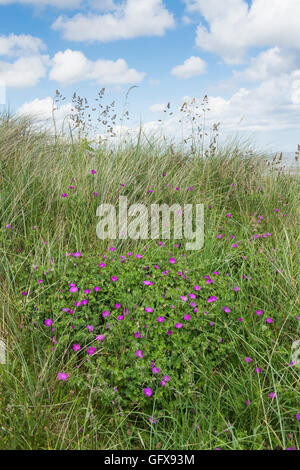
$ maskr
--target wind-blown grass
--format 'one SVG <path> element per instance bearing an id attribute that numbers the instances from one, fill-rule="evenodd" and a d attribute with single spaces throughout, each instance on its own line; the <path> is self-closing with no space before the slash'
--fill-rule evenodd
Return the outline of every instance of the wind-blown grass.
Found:
<path id="1" fill-rule="evenodd" d="M 29 120 L 6 118 L 0 124 L 0 172 L 1 196 L 0 251 L 1 305 L 0 330 L 7 343 L 7 363 L 0 366 L 0 449 L 254 449 L 299 448 L 299 365 L 291 363 L 291 344 L 299 338 L 299 176 L 268 168 L 263 154 L 255 153 L 234 142 L 205 155 L 197 148 L 189 155 L 151 140 L 117 147 L 113 150 L 104 144 L 93 150 L 86 139 L 70 142 L 33 130 Z M 126 240 L 100 241 L 96 235 L 96 209 L 101 202 L 117 205 L 120 195 L 128 197 L 128 203 L 205 204 L 205 244 L 201 251 L 186 251 L 184 240 Z M 75 284 L 73 294 L 69 284 Z"/>

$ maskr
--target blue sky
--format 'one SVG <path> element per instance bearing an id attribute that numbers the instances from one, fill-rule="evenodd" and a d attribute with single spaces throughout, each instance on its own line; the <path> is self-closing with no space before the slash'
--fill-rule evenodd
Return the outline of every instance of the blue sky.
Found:
<path id="1" fill-rule="evenodd" d="M 200 102 L 207 93 L 210 110 L 207 114 L 207 131 L 214 122 L 221 122 L 220 129 L 224 136 L 238 133 L 250 137 L 260 148 L 275 151 L 296 151 L 300 140 L 300 30 L 298 22 L 300 15 L 300 0 L 223 0 L 114 0 L 0 0 L 0 88 L 6 91 L 6 106 L 18 113 L 38 113 L 44 119 L 51 116 L 51 101 L 58 88 L 66 98 L 57 116 L 60 121 L 70 110 L 73 91 L 92 102 L 101 88 L 106 87 L 105 104 L 116 99 L 118 111 L 122 109 L 126 92 L 131 85 L 138 85 L 129 96 L 130 127 L 136 128 L 141 118 L 146 130 L 160 129 L 158 120 L 163 117 L 165 133 L 175 137 L 179 133 L 180 105 L 194 97 Z M 171 101 L 173 116 L 164 115 L 162 109 Z M 183 131 L 190 132 L 187 123 Z"/>

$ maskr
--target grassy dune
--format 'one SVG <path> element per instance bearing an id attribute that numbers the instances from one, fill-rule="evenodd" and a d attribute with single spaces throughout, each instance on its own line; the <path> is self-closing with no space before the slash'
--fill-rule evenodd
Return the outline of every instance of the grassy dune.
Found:
<path id="1" fill-rule="evenodd" d="M 299 359 L 292 362 L 292 347 L 299 338 L 299 173 L 290 174 L 280 170 L 280 160 L 267 165 L 265 156 L 233 142 L 222 148 L 215 145 L 205 156 L 196 144 L 192 154 L 176 151 L 166 143 L 162 145 L 155 140 L 123 144 L 113 150 L 104 144 L 94 150 L 84 138 L 70 143 L 60 138 L 51 139 L 46 132 L 33 130 L 28 119 L 3 118 L 0 123 L 0 188 L 1 192 L 0 251 L 0 290 L 1 304 L 0 331 L 7 344 L 7 362 L 0 366 L 0 449 L 284 449 L 300 447 Z M 185 240 L 100 240 L 96 235 L 96 210 L 101 202 L 118 205 L 119 196 L 127 196 L 129 204 L 204 204 L 205 222 L 205 241 L 201 251 L 186 251 Z"/>

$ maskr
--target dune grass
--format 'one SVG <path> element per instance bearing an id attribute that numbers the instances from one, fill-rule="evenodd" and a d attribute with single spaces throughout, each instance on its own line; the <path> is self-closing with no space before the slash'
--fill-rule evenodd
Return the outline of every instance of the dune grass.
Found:
<path id="1" fill-rule="evenodd" d="M 9 118 L 0 121 L 0 187 L 1 191 L 0 252 L 0 335 L 7 343 L 7 363 L 0 366 L 0 449 L 7 449 L 236 449 L 299 449 L 299 363 L 292 364 L 292 346 L 299 337 L 299 173 L 290 174 L 278 169 L 277 160 L 269 167 L 264 155 L 235 142 L 205 154 L 196 146 L 190 155 L 153 139 L 110 148 L 104 143 L 95 149 L 84 139 L 69 142 L 32 129 L 30 120 Z M 99 240 L 96 235 L 96 210 L 101 202 L 118 205 L 119 196 L 127 196 L 129 204 L 205 204 L 205 242 L 201 251 L 186 251 L 185 240 Z"/>

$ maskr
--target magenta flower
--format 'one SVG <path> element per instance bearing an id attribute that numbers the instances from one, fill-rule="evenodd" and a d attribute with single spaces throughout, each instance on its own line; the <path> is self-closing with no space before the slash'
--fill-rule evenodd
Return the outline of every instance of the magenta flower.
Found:
<path id="1" fill-rule="evenodd" d="M 88 352 L 89 355 L 93 355 L 96 351 L 96 348 L 92 347 L 90 347 L 87 352 Z"/>
<path id="2" fill-rule="evenodd" d="M 91 171 L 92 174 L 96 174 L 96 171 L 95 170 L 91 170 Z"/>
<path id="3" fill-rule="evenodd" d="M 58 373 L 57 378 L 58 376 L 58 380 L 64 380 L 62 381 L 68 380 L 66 379 L 70 376 L 66 373 Z"/>
<path id="4" fill-rule="evenodd" d="M 77 292 L 78 290 L 79 289 L 75 286 L 73 286 L 70 288 L 70 292 L 73 293 Z"/>
<path id="5" fill-rule="evenodd" d="M 104 317 L 109 317 L 110 313 L 109 311 L 104 311 L 102 314 L 103 317 L 106 318 Z"/>
<path id="6" fill-rule="evenodd" d="M 176 322 L 175 327 L 178 329 L 182 328 L 183 325 L 181 323 L 177 323 Z"/>
<path id="7" fill-rule="evenodd" d="M 187 315 L 185 315 L 184 319 L 185 321 L 189 321 L 191 317 L 190 316 L 188 313 Z"/>
<path id="8" fill-rule="evenodd" d="M 45 319 L 45 325 L 48 326 L 48 327 L 52 325 L 53 321 L 51 319 L 47 319 L 46 321 Z"/>
<path id="9" fill-rule="evenodd" d="M 157 318 L 157 322 L 162 323 L 164 322 L 165 318 L 162 316 L 161 316 Z"/>
<path id="10" fill-rule="evenodd" d="M 150 313 L 154 312 L 153 311 L 153 309 L 149 307 L 146 307 L 145 310 L 145 312 Z"/>
<path id="11" fill-rule="evenodd" d="M 158 419 L 153 417 L 152 415 L 149 419 L 149 420 L 152 424 L 156 424 L 158 420 Z"/>
<path id="12" fill-rule="evenodd" d="M 162 379 L 161 384 L 163 386 L 165 386 L 166 383 L 170 381 L 170 377 L 166 375 L 164 375 Z"/>
<path id="13" fill-rule="evenodd" d="M 151 389 L 149 388 L 144 388 L 144 394 L 149 397 L 152 396 L 152 392 L 153 393 Z"/>
<path id="14" fill-rule="evenodd" d="M 170 264 L 175 264 L 176 262 L 175 258 L 170 258 L 169 261 Z"/>
<path id="15" fill-rule="evenodd" d="M 141 358 L 145 357 L 144 356 L 141 351 L 142 350 L 137 350 L 136 352 L 136 356 Z"/>
<path id="16" fill-rule="evenodd" d="M 253 361 L 252 360 L 250 357 L 245 357 L 245 362 L 249 363 Z"/>
<path id="17" fill-rule="evenodd" d="M 233 216 L 231 215 L 233 214 L 230 213 L 226 214 L 226 218 L 227 216 L 229 218 Z"/>
<path id="18" fill-rule="evenodd" d="M 271 318 L 267 318 L 266 321 L 267 323 L 272 324 L 273 323 L 273 319 Z"/>
<path id="19" fill-rule="evenodd" d="M 236 292 L 237 292 L 241 289 L 237 286 L 236 286 L 232 289 Z"/>
<path id="20" fill-rule="evenodd" d="M 78 344 L 74 344 L 73 346 L 73 350 L 75 351 L 79 351 L 81 348 L 82 347 Z"/>
<path id="21" fill-rule="evenodd" d="M 195 287 L 194 285 L 194 289 L 197 291 L 199 291 L 201 289 L 200 286 L 196 285 Z"/>
<path id="22" fill-rule="evenodd" d="M 224 307 L 224 311 L 227 313 L 230 313 L 231 311 L 228 307 Z"/>
<path id="23" fill-rule="evenodd" d="M 208 300 L 208 303 L 215 302 L 219 299 L 218 298 L 214 296 L 210 296 Z"/>
<path id="24" fill-rule="evenodd" d="M 69 194 L 65 193 L 60 196 L 64 198 L 67 197 L 69 196 L 67 195 Z"/>
<path id="25" fill-rule="evenodd" d="M 115 282 L 118 280 L 118 277 L 114 276 L 112 276 L 111 279 L 114 283 Z"/>
<path id="26" fill-rule="evenodd" d="M 99 292 L 100 291 L 100 287 L 96 286 L 94 289 L 95 292 Z"/>
<path id="27" fill-rule="evenodd" d="M 261 310 L 257 310 L 256 313 L 258 315 L 262 315 L 263 312 Z"/>
<path id="28" fill-rule="evenodd" d="M 106 264 L 104 263 L 100 263 L 99 266 L 101 268 L 106 267 Z"/>
<path id="29" fill-rule="evenodd" d="M 276 396 L 276 393 L 273 392 L 268 395 L 270 399 L 276 398 L 277 394 Z"/>

